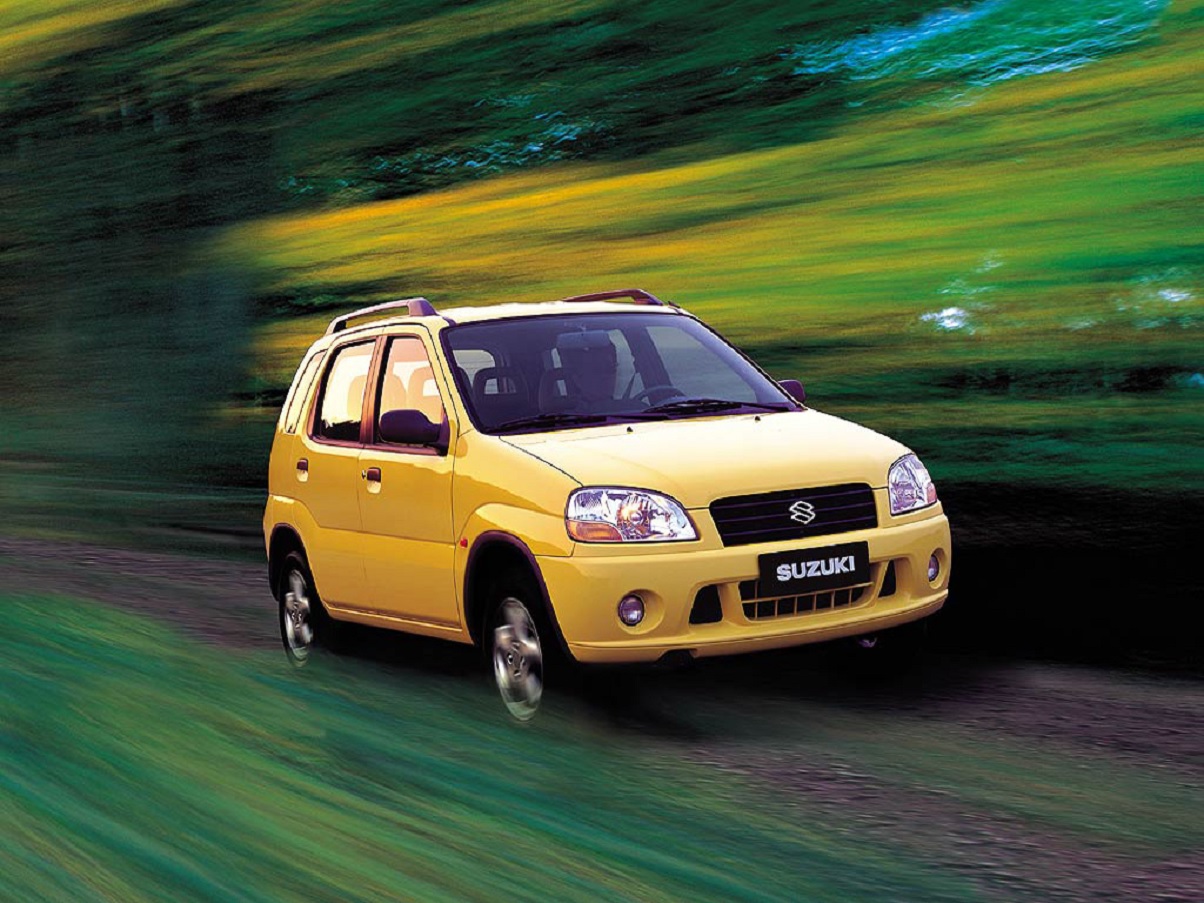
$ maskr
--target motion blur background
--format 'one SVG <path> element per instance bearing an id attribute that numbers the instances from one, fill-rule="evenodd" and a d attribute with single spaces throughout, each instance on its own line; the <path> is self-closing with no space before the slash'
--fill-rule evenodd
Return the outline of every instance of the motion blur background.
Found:
<path id="1" fill-rule="evenodd" d="M 1199 0 L 871 0 L 725 3 L 714 0 L 3 0 L 0 9 L 0 829 L 0 900 L 713 899 L 1202 899 L 1200 533 L 1204 520 L 1204 318 L 1201 193 L 1204 182 L 1204 4 Z M 814 407 L 882 430 L 916 449 L 933 473 L 955 529 L 953 597 L 932 631 L 938 655 L 919 676 L 869 685 L 818 650 L 732 661 L 700 674 L 616 683 L 600 700 L 550 693 L 535 726 L 514 730 L 465 650 L 375 635 L 366 653 L 287 673 L 275 643 L 259 533 L 272 425 L 301 352 L 337 312 L 401 296 L 425 295 L 438 306 L 544 299 L 635 286 L 676 301 L 717 327 L 777 377 L 803 379 Z"/>
<path id="2" fill-rule="evenodd" d="M 1172 647 L 1201 621 L 1192 552 L 1204 512 L 1204 364 L 1201 236 L 1204 10 L 1195 0 L 987 0 L 948 8 L 945 0 L 818 3 L 586 0 L 538 2 L 377 2 L 7 0 L 0 12 L 0 473 L 4 529 L 28 535 L 105 537 L 125 543 L 256 551 L 270 429 L 299 356 L 332 315 L 354 306 L 420 293 L 445 306 L 543 298 L 634 285 L 675 300 L 715 325 L 777 376 L 802 378 L 816 407 L 899 436 L 928 462 L 954 519 L 960 595 L 981 595 L 965 632 L 1060 648 Z M 1132 619 L 1148 603 L 1170 617 Z"/>

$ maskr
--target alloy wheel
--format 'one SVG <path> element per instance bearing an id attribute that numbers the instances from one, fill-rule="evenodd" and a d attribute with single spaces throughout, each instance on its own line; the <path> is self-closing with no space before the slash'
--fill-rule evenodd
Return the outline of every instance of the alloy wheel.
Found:
<path id="1" fill-rule="evenodd" d="M 494 620 L 493 643 L 493 661 L 495 680 L 503 701 L 511 715 L 521 721 L 530 720 L 538 710 L 543 688 L 543 658 L 540 640 L 530 613 L 523 602 L 508 596 L 500 605 Z"/>
<path id="2" fill-rule="evenodd" d="M 308 660 L 314 641 L 313 614 L 307 582 L 303 574 L 296 570 L 289 570 L 286 587 L 280 608 L 281 614 L 282 634 L 287 654 L 295 664 L 302 665 Z"/>

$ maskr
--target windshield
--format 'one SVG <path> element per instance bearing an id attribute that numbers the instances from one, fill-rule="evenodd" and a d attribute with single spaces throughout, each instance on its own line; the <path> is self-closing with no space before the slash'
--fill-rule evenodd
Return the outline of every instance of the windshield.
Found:
<path id="1" fill-rule="evenodd" d="M 457 383 L 477 429 L 492 433 L 532 432 L 618 422 L 749 412 L 797 410 L 798 405 L 740 353 L 691 316 L 610 312 L 593 314 L 560 315 L 494 320 L 448 327 L 441 336 L 455 366 Z"/>

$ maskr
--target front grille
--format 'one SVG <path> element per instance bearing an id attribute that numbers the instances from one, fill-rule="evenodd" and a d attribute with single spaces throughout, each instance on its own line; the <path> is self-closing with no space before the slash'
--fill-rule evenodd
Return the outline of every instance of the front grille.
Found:
<path id="1" fill-rule="evenodd" d="M 813 537 L 877 527 L 876 506 L 871 488 L 865 484 L 843 484 L 834 486 L 808 488 L 720 499 L 710 504 L 710 511 L 725 547 Z M 799 521 L 809 516 L 813 518 L 805 524 Z"/>
<path id="2" fill-rule="evenodd" d="M 862 586 L 824 591 L 808 594 L 765 599 L 758 599 L 757 580 L 741 581 L 740 591 L 744 613 L 749 620 L 760 620 L 799 615 L 851 606 L 861 600 L 870 587 Z"/>

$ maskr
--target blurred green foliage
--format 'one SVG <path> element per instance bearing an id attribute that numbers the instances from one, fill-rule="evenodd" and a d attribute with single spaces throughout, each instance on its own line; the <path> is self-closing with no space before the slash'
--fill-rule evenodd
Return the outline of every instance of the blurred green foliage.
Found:
<path id="1" fill-rule="evenodd" d="M 276 653 L 243 654 L 198 644 L 147 620 L 76 600 L 1 596 L 6 625 L 0 636 L 0 879 L 0 898 L 18 900 L 338 901 L 379 900 L 783 900 L 970 900 L 970 886 L 957 875 L 913 864 L 900 852 L 863 840 L 853 844 L 743 788 L 739 778 L 717 776 L 639 738 L 617 735 L 553 708 L 528 729 L 514 730 L 486 682 L 384 670 L 356 661 L 332 661 L 295 674 Z"/>
<path id="2" fill-rule="evenodd" d="M 893 433 L 923 454 L 939 479 L 1112 487 L 1204 486 L 1199 228 L 1202 24 L 1200 2 L 986 0 L 965 6 L 885 0 L 827 3 L 595 0 L 311 3 L 162 0 L 150 3 L 18 2 L 0 15 L 0 328 L 10 340 L 0 366 L 0 499 L 25 527 L 53 531 L 57 512 L 109 525 L 212 523 L 211 507 L 136 502 L 121 486 L 167 500 L 183 485 L 254 493 L 262 487 L 270 424 L 300 351 L 333 310 L 402 294 L 426 294 L 442 305 L 547 297 L 632 283 L 681 301 L 729 335 L 778 375 L 803 377 L 817 406 Z M 254 531 L 254 504 L 237 503 L 239 530 Z"/>

